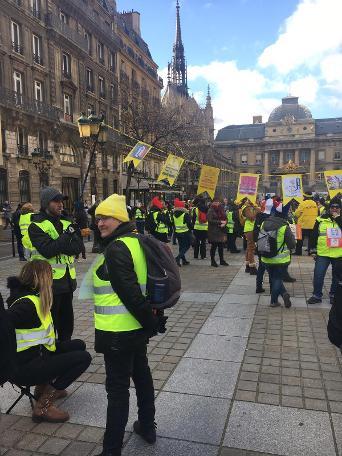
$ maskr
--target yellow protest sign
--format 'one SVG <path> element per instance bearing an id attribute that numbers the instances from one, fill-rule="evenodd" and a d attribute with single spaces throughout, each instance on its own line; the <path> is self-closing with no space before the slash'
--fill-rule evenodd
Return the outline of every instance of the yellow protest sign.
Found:
<path id="1" fill-rule="evenodd" d="M 173 185 L 177 178 L 181 168 L 184 162 L 184 158 L 178 157 L 172 154 L 169 154 L 157 180 L 162 182 L 167 183 L 171 186 Z"/>
<path id="2" fill-rule="evenodd" d="M 330 198 L 332 198 L 340 193 L 342 193 L 342 170 L 331 170 L 327 171 L 324 171 L 324 175 L 325 177 L 326 183 Z"/>
<path id="3" fill-rule="evenodd" d="M 198 188 L 197 195 L 202 193 L 207 192 L 211 198 L 214 198 L 216 188 L 219 174 L 221 169 L 205 165 L 201 165 L 201 171 Z"/>
<path id="4" fill-rule="evenodd" d="M 129 153 L 125 158 L 123 162 L 128 162 L 133 161 L 134 166 L 136 166 L 141 162 L 139 161 L 143 160 L 152 147 L 152 146 L 149 145 L 140 141 L 132 148 L 132 149 Z"/>
<path id="5" fill-rule="evenodd" d="M 302 176 L 298 174 L 289 174 L 285 175 L 282 175 L 282 188 L 283 200 L 284 204 L 286 204 L 293 199 L 299 202 L 303 201 L 303 193 Z"/>
<path id="6" fill-rule="evenodd" d="M 239 183 L 236 201 L 238 202 L 247 197 L 249 201 L 256 204 L 256 200 L 259 178 L 259 174 L 241 173 L 239 177 Z"/>

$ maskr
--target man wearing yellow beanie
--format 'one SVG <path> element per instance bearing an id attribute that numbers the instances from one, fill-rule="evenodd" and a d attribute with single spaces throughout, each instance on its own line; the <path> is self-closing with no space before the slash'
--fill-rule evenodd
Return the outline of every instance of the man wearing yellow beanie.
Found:
<path id="1" fill-rule="evenodd" d="M 120 456 L 129 410 L 129 389 L 131 376 L 135 385 L 138 407 L 138 420 L 134 424 L 134 431 L 150 444 L 156 442 L 154 392 L 153 382 L 147 359 L 147 344 L 150 337 L 155 334 L 158 320 L 152 313 L 152 309 L 146 298 L 147 268 L 145 256 L 137 236 L 134 223 L 129 220 L 124 196 L 113 194 L 98 205 L 95 214 L 96 220 L 101 236 L 103 254 L 100 254 L 93 270 L 95 334 L 95 351 L 104 354 L 106 373 L 106 389 L 108 398 L 106 430 L 103 441 L 103 451 L 99 456 Z"/>

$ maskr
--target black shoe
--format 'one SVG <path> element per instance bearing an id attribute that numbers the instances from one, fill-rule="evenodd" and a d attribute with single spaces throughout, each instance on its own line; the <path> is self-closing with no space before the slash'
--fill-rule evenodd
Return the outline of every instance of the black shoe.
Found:
<path id="1" fill-rule="evenodd" d="M 220 263 L 220 265 L 225 266 L 229 266 L 229 265 L 225 260 L 221 260 Z"/>
<path id="2" fill-rule="evenodd" d="M 292 283 L 296 282 L 296 279 L 290 276 L 291 275 L 287 275 L 283 278 L 283 282 L 288 283 Z"/>
<path id="3" fill-rule="evenodd" d="M 261 293 L 265 292 L 265 289 L 264 288 L 260 286 L 261 287 L 257 287 L 256 289 L 256 293 Z"/>
<path id="4" fill-rule="evenodd" d="M 249 270 L 250 275 L 257 275 L 257 271 L 256 267 L 250 267 Z"/>
<path id="5" fill-rule="evenodd" d="M 214 267 L 218 267 L 218 265 L 214 259 L 212 259 L 211 262 L 211 266 Z"/>
<path id="6" fill-rule="evenodd" d="M 289 293 L 285 293 L 283 296 L 284 304 L 285 308 L 290 308 L 292 304 L 291 302 Z"/>
<path id="7" fill-rule="evenodd" d="M 248 265 L 246 265 L 245 269 L 245 273 L 250 273 L 250 266 Z"/>
<path id="8" fill-rule="evenodd" d="M 180 259 L 177 259 L 176 257 L 176 262 L 179 267 L 183 266 L 181 264 L 181 263 Z"/>
<path id="9" fill-rule="evenodd" d="M 146 442 L 150 444 L 154 444 L 156 441 L 156 430 L 157 426 L 155 422 L 151 425 L 149 425 L 145 427 L 143 427 L 139 421 L 135 421 L 133 425 L 133 428 L 136 434 L 140 435 Z"/>
<path id="10" fill-rule="evenodd" d="M 323 302 L 321 301 L 323 300 L 314 296 L 310 297 L 307 301 L 307 304 L 315 304 Z"/>
<path id="11" fill-rule="evenodd" d="M 183 259 L 182 262 L 184 266 L 188 265 L 191 263 L 188 261 Z"/>

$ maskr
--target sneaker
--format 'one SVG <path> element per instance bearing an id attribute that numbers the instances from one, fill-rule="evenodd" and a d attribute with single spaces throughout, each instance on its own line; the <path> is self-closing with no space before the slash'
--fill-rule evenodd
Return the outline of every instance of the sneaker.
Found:
<path id="1" fill-rule="evenodd" d="M 211 260 L 211 266 L 214 267 L 218 267 L 218 265 L 215 260 Z"/>
<path id="2" fill-rule="evenodd" d="M 318 298 L 314 296 L 310 297 L 307 301 L 307 304 L 314 304 L 321 303 L 322 301 L 322 299 L 320 298 Z"/>
<path id="3" fill-rule="evenodd" d="M 289 293 L 285 293 L 283 296 L 284 304 L 285 308 L 290 308 L 292 304 L 291 302 Z"/>
<path id="4" fill-rule="evenodd" d="M 154 444 L 156 441 L 156 430 L 157 426 L 155 422 L 151 425 L 147 426 L 144 428 L 142 427 L 140 422 L 139 421 L 135 421 L 133 425 L 133 428 L 136 434 L 140 435 L 146 442 L 150 444 Z"/>
<path id="5" fill-rule="evenodd" d="M 265 289 L 264 288 L 260 286 L 261 287 L 257 287 L 256 289 L 256 293 L 261 293 L 265 292 Z"/>
<path id="6" fill-rule="evenodd" d="M 271 301 L 270 306 L 271 307 L 278 307 L 282 305 L 278 302 L 272 303 Z"/>

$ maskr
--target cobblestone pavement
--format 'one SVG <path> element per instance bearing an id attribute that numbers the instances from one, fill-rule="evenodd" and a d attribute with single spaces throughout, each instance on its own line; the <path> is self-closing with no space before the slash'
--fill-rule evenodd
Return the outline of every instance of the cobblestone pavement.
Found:
<path id="1" fill-rule="evenodd" d="M 311 295 L 313 263 L 310 257 L 294 257 L 290 270 L 298 281 L 289 287 L 294 305 L 291 309 L 269 308 L 269 289 L 266 281 L 266 293 L 260 297 L 255 294 L 255 278 L 244 273 L 243 259 L 241 255 L 228 255 L 229 267 L 210 268 L 208 260 L 192 260 L 190 266 L 182 267 L 183 295 L 177 306 L 169 310 L 168 332 L 152 339 L 149 345 L 149 360 L 156 390 L 158 437 L 156 445 L 148 446 L 130 431 L 137 414 L 133 386 L 131 392 L 131 407 L 123 455 L 252 456 L 272 455 L 289 456 L 342 455 L 342 393 L 341 356 L 329 342 L 326 335 L 326 323 L 330 306 L 326 298 L 320 306 L 306 306 L 306 299 Z M 63 424 L 36 424 L 31 421 L 29 403 L 25 398 L 16 406 L 11 415 L 1 415 L 0 453 L 7 456 L 52 455 L 94 455 L 101 451 L 101 443 L 105 421 L 106 403 L 103 357 L 93 351 L 94 336 L 91 302 L 75 300 L 75 336 L 84 339 L 93 357 L 92 365 L 69 390 L 70 394 L 63 404 L 71 416 L 70 422 Z M 7 296 L 5 277 L 20 270 L 20 263 L 15 260 L 0 261 L 0 290 Z M 2 412 L 18 395 L 9 384 L 0 393 L 0 404 Z M 89 254 L 87 262 L 77 264 L 80 280 L 94 256 Z M 329 286 L 330 274 L 325 281 Z"/>

